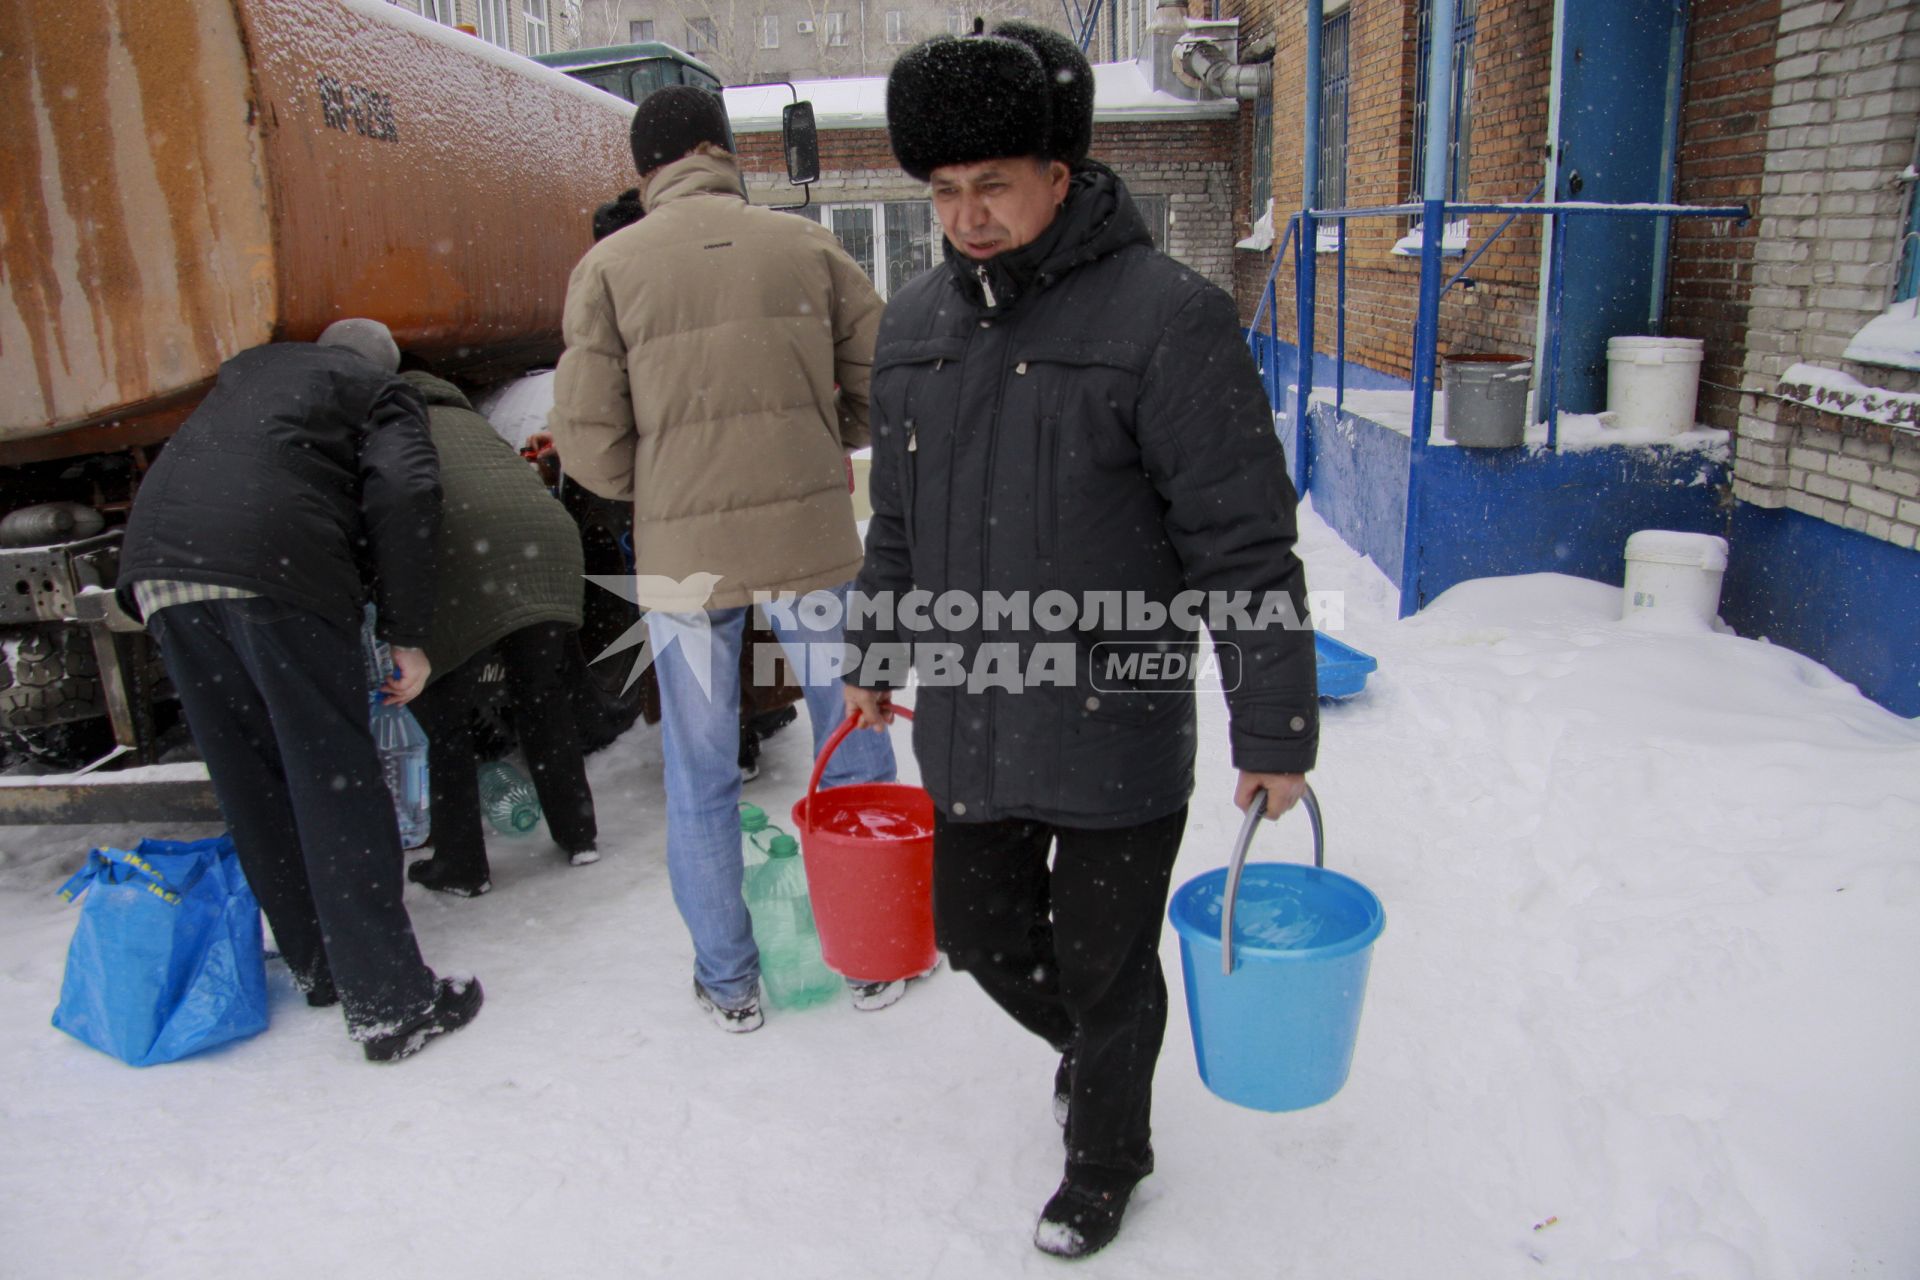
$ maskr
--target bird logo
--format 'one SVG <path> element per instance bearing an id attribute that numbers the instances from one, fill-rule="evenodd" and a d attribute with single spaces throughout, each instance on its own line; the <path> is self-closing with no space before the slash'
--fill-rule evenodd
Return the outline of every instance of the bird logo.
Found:
<path id="1" fill-rule="evenodd" d="M 631 626 L 591 660 L 596 663 L 638 646 L 639 652 L 622 687 L 623 693 L 632 687 L 657 658 L 656 641 L 660 652 L 678 643 L 684 659 L 704 695 L 712 697 L 713 655 L 711 619 L 704 609 L 722 575 L 698 571 L 680 580 L 657 574 L 584 575 L 589 582 L 614 593 L 645 611 Z"/>

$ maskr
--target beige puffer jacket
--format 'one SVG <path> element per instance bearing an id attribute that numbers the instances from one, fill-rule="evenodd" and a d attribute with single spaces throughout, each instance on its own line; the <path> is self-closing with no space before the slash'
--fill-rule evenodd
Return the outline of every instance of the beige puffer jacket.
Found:
<path id="1" fill-rule="evenodd" d="M 744 606 L 756 590 L 805 592 L 849 581 L 861 567 L 861 552 L 847 482 L 843 451 L 866 444 L 870 366 L 882 305 L 869 280 L 826 229 L 801 217 L 747 205 L 731 158 L 697 154 L 660 168 L 643 194 L 648 216 L 596 245 L 578 264 L 569 283 L 551 429 L 567 474 L 593 492 L 635 504 L 634 550 L 643 606 L 679 611 Z"/>

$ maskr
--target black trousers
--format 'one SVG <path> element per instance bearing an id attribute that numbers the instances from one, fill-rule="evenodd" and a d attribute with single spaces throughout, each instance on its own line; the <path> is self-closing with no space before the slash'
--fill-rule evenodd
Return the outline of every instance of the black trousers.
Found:
<path id="1" fill-rule="evenodd" d="M 513 722 L 552 838 L 569 854 L 596 847 L 597 826 L 572 699 L 564 684 L 567 642 L 573 628 L 546 622 L 512 632 L 494 646 L 504 666 Z M 413 706 L 429 740 L 429 779 L 434 860 L 460 881 L 485 880 L 489 874 L 478 792 L 472 717 L 476 690 L 491 651 L 484 650 L 453 671 L 434 680 Z"/>
<path id="2" fill-rule="evenodd" d="M 1069 1168 L 1088 1167 L 1140 1176 L 1151 1170 L 1150 1125 L 1151 1085 L 1167 1017 L 1167 991 L 1157 951 L 1171 875 L 1186 821 L 1186 808 L 1174 814 L 1126 829 L 1086 830 L 1025 821 L 959 824 L 936 814 L 934 833 L 934 910 L 937 939 L 955 969 L 969 972 L 986 992 L 1023 1026 L 1074 1059 L 1067 1144 Z M 1047 853 L 1058 845 L 1050 869 Z"/>
<path id="3" fill-rule="evenodd" d="M 149 621 L 229 826 L 243 870 L 271 925 L 277 944 L 302 989 L 337 988 L 350 1029 L 363 1036 L 424 1012 L 434 998 L 434 975 L 423 962 L 402 897 L 403 858 L 395 816 L 369 727 L 369 692 L 359 634 L 297 607 L 259 597 L 174 605 L 158 610 Z"/>

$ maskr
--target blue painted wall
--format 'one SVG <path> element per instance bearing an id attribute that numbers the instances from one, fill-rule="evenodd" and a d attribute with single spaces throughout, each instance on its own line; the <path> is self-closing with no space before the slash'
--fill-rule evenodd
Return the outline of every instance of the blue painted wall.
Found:
<path id="1" fill-rule="evenodd" d="M 1820 661 L 1878 703 L 1905 717 L 1920 717 L 1920 554 L 1801 513 L 1738 503 L 1732 520 L 1732 552 L 1723 590 L 1722 617 L 1743 636 L 1768 638 Z"/>
<path id="2" fill-rule="evenodd" d="M 1540 572 L 1564 573 L 1618 585 L 1623 581 L 1625 541 L 1632 532 L 1650 528 L 1726 534 L 1727 519 L 1715 504 L 1728 478 L 1726 466 L 1699 452 L 1614 446 L 1564 454 L 1526 448 L 1489 450 L 1441 446 L 1428 449 L 1422 467 L 1419 563 L 1410 589 L 1403 576 L 1403 612 L 1418 611 L 1451 586 L 1472 578 Z"/>
<path id="3" fill-rule="evenodd" d="M 1337 416 L 1331 404 L 1314 406 L 1307 445 L 1310 488 L 1314 509 L 1351 547 L 1370 557 L 1393 582 L 1403 577 L 1407 488 L 1411 443 L 1409 437 L 1364 419 Z"/>

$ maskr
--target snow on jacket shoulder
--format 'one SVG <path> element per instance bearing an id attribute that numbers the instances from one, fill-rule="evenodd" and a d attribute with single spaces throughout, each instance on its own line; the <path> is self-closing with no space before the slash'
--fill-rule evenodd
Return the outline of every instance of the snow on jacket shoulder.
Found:
<path id="1" fill-rule="evenodd" d="M 601 242 L 580 261 L 569 283 L 551 429 L 568 475 L 602 497 L 632 499 L 635 515 L 634 552 L 644 594 L 649 575 L 683 581 L 701 574 L 719 575 L 707 608 L 747 605 L 756 590 L 805 592 L 851 580 L 861 560 L 844 462 L 845 450 L 866 444 L 868 382 L 882 304 L 866 276 L 825 229 L 803 218 L 747 205 L 736 166 L 725 156 L 693 155 L 660 169 L 646 189 L 647 217 Z M 641 603 L 687 609 L 688 600 L 643 599 Z"/>
<path id="2" fill-rule="evenodd" d="M 981 617 L 932 609 L 928 630 L 892 633 L 850 621 L 849 640 L 958 646 L 947 680 L 921 666 L 913 738 L 925 785 L 947 813 L 962 822 L 1022 818 L 1093 829 L 1131 825 L 1176 811 L 1191 793 L 1197 743 L 1192 677 L 1139 658 L 1181 649 L 1197 659 L 1198 632 L 1173 623 L 1169 607 L 1185 592 L 1237 594 L 1248 615 L 1223 615 L 1211 629 L 1229 702 L 1233 763 L 1256 772 L 1304 772 L 1313 766 L 1318 731 L 1312 632 L 1258 621 L 1262 598 L 1284 615 L 1306 617 L 1304 570 L 1295 555 L 1295 499 L 1262 387 L 1227 294 L 1153 248 L 1123 183 L 1100 165 L 1086 166 L 1057 222 L 1031 244 L 978 265 L 955 256 L 894 295 L 875 357 L 872 504 L 861 592 L 960 592 L 982 602 Z M 994 595 L 1031 604 L 1031 624 L 981 621 Z M 1078 610 L 1063 627 L 1042 624 L 1043 598 L 1066 596 Z M 1036 664 L 1039 654 L 1067 655 L 1066 670 Z"/>

